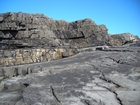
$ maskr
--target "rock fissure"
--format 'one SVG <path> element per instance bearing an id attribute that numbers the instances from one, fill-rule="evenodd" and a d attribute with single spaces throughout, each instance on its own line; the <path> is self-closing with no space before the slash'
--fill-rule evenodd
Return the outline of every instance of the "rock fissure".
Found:
<path id="1" fill-rule="evenodd" d="M 87 104 L 85 105 L 90 105 L 90 104 L 87 100 L 83 101 Z"/>
<path id="2" fill-rule="evenodd" d="M 121 100 L 118 96 L 116 92 L 105 86 L 103 86 L 97 83 L 94 83 L 98 86 L 104 88 L 113 93 L 118 101 L 120 105 L 123 105 Z"/>
<path id="3" fill-rule="evenodd" d="M 116 59 L 109 57 L 105 57 L 108 58 L 119 64 L 120 64 L 121 59 L 116 60 Z"/>
<path id="4" fill-rule="evenodd" d="M 27 87 L 30 85 L 27 83 L 23 83 L 24 86 Z"/>
<path id="5" fill-rule="evenodd" d="M 106 78 L 104 74 L 101 70 L 97 70 L 99 69 L 94 66 L 96 65 L 91 64 L 92 67 L 96 70 L 100 72 L 101 76 L 99 78 L 109 83 L 111 83 L 118 87 L 118 88 L 120 87 L 124 88 L 122 86 L 109 79 Z"/>
<path id="6" fill-rule="evenodd" d="M 121 59 L 121 56 L 119 60 L 117 57 L 117 59 L 109 57 L 104 57 L 107 58 L 108 58 L 112 60 L 118 64 L 123 65 L 133 66 L 130 64 L 132 63 L 125 62 L 128 60 L 124 60 L 126 59 L 122 57 Z M 135 61 L 134 58 L 133 61 Z"/>
<path id="7" fill-rule="evenodd" d="M 52 94 L 58 103 L 62 103 L 61 102 L 56 95 L 54 90 L 53 86 L 50 85 L 50 87 Z"/>
<path id="8" fill-rule="evenodd" d="M 97 83 L 95 83 L 96 85 L 106 89 L 109 90 L 110 92 L 114 93 L 117 100 L 118 100 L 119 103 L 120 103 L 120 105 L 123 105 L 121 99 L 117 96 L 117 93 L 111 89 L 105 86 L 103 86 Z M 108 83 L 112 83 L 118 87 L 122 87 L 122 86 L 120 86 L 119 84 L 116 84 L 116 83 L 110 80 L 106 79 L 105 75 L 104 74 L 101 70 L 98 70 L 101 73 L 101 77 L 98 77 Z M 96 68 L 95 65 L 91 64 L 94 67 L 94 70 Z M 97 69 L 96 69 L 97 70 Z"/>
<path id="9" fill-rule="evenodd" d="M 122 101 L 118 96 L 118 95 L 114 90 L 113 92 L 115 95 L 117 100 L 119 101 L 120 105 L 123 105 Z"/>
<path id="10" fill-rule="evenodd" d="M 102 71 L 100 71 L 100 72 L 102 76 L 100 77 L 99 78 L 109 83 L 111 83 L 117 86 L 119 88 L 120 87 L 124 88 L 123 87 L 109 79 L 107 79 Z"/>

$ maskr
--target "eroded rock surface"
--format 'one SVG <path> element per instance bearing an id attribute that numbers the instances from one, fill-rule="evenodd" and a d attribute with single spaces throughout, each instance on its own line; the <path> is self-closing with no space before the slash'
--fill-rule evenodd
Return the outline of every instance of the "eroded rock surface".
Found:
<path id="1" fill-rule="evenodd" d="M 3 105 L 62 105 L 139 105 L 140 101 L 140 47 L 119 47 L 117 48 L 111 48 L 107 51 L 102 50 L 102 51 L 97 50 L 93 51 L 83 51 L 71 57 L 53 61 L 41 63 L 32 64 L 16 66 L 12 66 L 13 70 L 15 67 L 18 71 L 23 70 L 27 71 L 31 71 L 31 73 L 20 74 L 15 77 L 4 79 L 0 84 L 0 104 Z M 12 67 L 4 67 L 1 69 L 5 70 Z"/>
<path id="2" fill-rule="evenodd" d="M 126 33 L 111 35 L 108 34 L 108 30 L 105 25 L 98 25 L 90 19 L 79 20 L 70 23 L 63 20 L 54 20 L 42 14 L 13 13 L 9 12 L 9 13 L 0 14 L 0 105 L 139 105 L 140 101 L 140 39 L 136 36 L 129 33 Z"/>

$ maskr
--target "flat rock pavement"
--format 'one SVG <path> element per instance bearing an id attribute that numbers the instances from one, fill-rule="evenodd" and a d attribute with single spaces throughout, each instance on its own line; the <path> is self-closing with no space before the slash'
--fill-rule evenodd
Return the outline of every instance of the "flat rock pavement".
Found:
<path id="1" fill-rule="evenodd" d="M 133 47 L 128 50 L 123 51 L 118 48 L 120 50 L 100 51 L 87 51 L 79 53 L 71 57 L 53 61 L 40 63 L 30 64 L 26 65 L 18 66 L 18 69 L 25 67 L 32 70 L 38 70 L 37 72 L 33 72 L 29 74 L 25 75 L 19 75 L 15 77 L 5 79 L 1 81 L 0 86 L 0 105 L 140 105 L 140 48 L 135 48 Z"/>

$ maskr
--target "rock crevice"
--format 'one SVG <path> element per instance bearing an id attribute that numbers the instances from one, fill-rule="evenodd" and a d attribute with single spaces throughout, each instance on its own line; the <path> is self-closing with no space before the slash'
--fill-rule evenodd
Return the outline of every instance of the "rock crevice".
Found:
<path id="1" fill-rule="evenodd" d="M 52 87 L 50 84 L 50 87 L 52 94 L 58 103 L 62 103 L 61 102 L 57 96 L 56 95 L 54 91 L 53 85 Z"/>

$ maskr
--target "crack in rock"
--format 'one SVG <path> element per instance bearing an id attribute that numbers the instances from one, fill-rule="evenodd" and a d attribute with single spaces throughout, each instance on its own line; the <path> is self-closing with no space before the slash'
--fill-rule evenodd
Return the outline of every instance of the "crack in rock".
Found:
<path id="1" fill-rule="evenodd" d="M 122 59 L 119 59 L 117 60 L 113 58 L 109 57 L 104 57 L 107 58 L 108 58 L 119 64 L 120 64 L 120 63 Z"/>
<path id="2" fill-rule="evenodd" d="M 100 72 L 102 76 L 100 77 L 99 78 L 109 83 L 111 83 L 117 86 L 119 88 L 120 87 L 124 88 L 122 86 L 114 82 L 113 81 L 106 78 L 102 71 L 100 71 Z"/>
<path id="3" fill-rule="evenodd" d="M 121 99 L 119 98 L 117 93 L 109 88 L 105 86 L 99 85 L 98 83 L 94 83 L 98 86 L 104 88 L 113 93 L 118 101 L 120 105 L 123 105 Z"/>
<path id="4" fill-rule="evenodd" d="M 91 64 L 92 67 L 96 70 L 100 72 L 101 76 L 102 77 L 98 77 L 101 79 L 106 82 L 111 83 L 117 86 L 117 87 L 121 87 L 124 88 L 122 86 L 116 83 L 109 79 L 107 79 L 102 71 L 97 69 L 95 66 L 96 65 Z"/>
<path id="5" fill-rule="evenodd" d="M 52 87 L 50 84 L 50 87 L 52 94 L 59 104 L 60 102 L 61 104 L 61 102 L 56 95 L 54 91 L 53 85 Z"/>
<path id="6" fill-rule="evenodd" d="M 110 57 L 106 57 L 104 58 L 108 58 L 112 60 L 118 64 L 123 64 L 132 66 L 130 65 L 132 64 L 126 63 L 128 62 L 122 62 L 127 59 L 118 59 L 118 60 Z"/>
<path id="7" fill-rule="evenodd" d="M 83 105 L 95 105 L 91 102 L 89 101 L 91 100 L 86 99 L 81 99 L 81 102 L 85 104 Z"/>
<path id="8" fill-rule="evenodd" d="M 95 66 L 96 65 L 91 64 L 94 68 L 94 69 L 98 70 L 101 74 L 100 80 L 101 79 L 108 83 L 111 83 L 117 86 L 118 87 L 123 87 L 121 86 L 120 85 L 115 83 L 112 81 L 107 79 L 102 71 L 97 69 Z M 121 99 L 119 98 L 117 93 L 109 88 L 105 86 L 99 85 L 98 83 L 94 83 L 98 86 L 104 88 L 113 93 L 114 93 L 116 98 L 120 104 L 121 105 L 123 105 Z M 87 103 L 87 105 L 88 105 L 88 104 Z"/>
<path id="9" fill-rule="evenodd" d="M 90 104 L 86 99 L 85 102 L 87 105 L 91 105 Z"/>
<path id="10" fill-rule="evenodd" d="M 114 90 L 113 92 L 115 95 L 117 100 L 119 101 L 120 105 L 123 105 L 122 101 L 118 96 L 118 95 Z"/>
<path id="11" fill-rule="evenodd" d="M 120 85 L 115 83 L 115 82 L 112 81 L 107 79 L 102 71 L 97 69 L 97 67 L 95 65 L 91 64 L 91 65 L 93 68 L 101 73 L 101 75 L 100 79 L 101 79 L 108 83 L 111 83 L 117 86 L 118 87 L 123 87 L 121 86 Z M 109 88 L 105 86 L 99 85 L 98 83 L 94 83 L 98 86 L 104 88 L 113 93 L 114 93 L 116 98 L 120 104 L 121 105 L 123 105 L 121 99 L 119 98 L 117 93 Z M 88 104 L 87 103 L 87 105 L 88 105 Z"/>
<path id="12" fill-rule="evenodd" d="M 27 87 L 31 84 L 28 83 L 23 83 L 24 86 Z"/>

